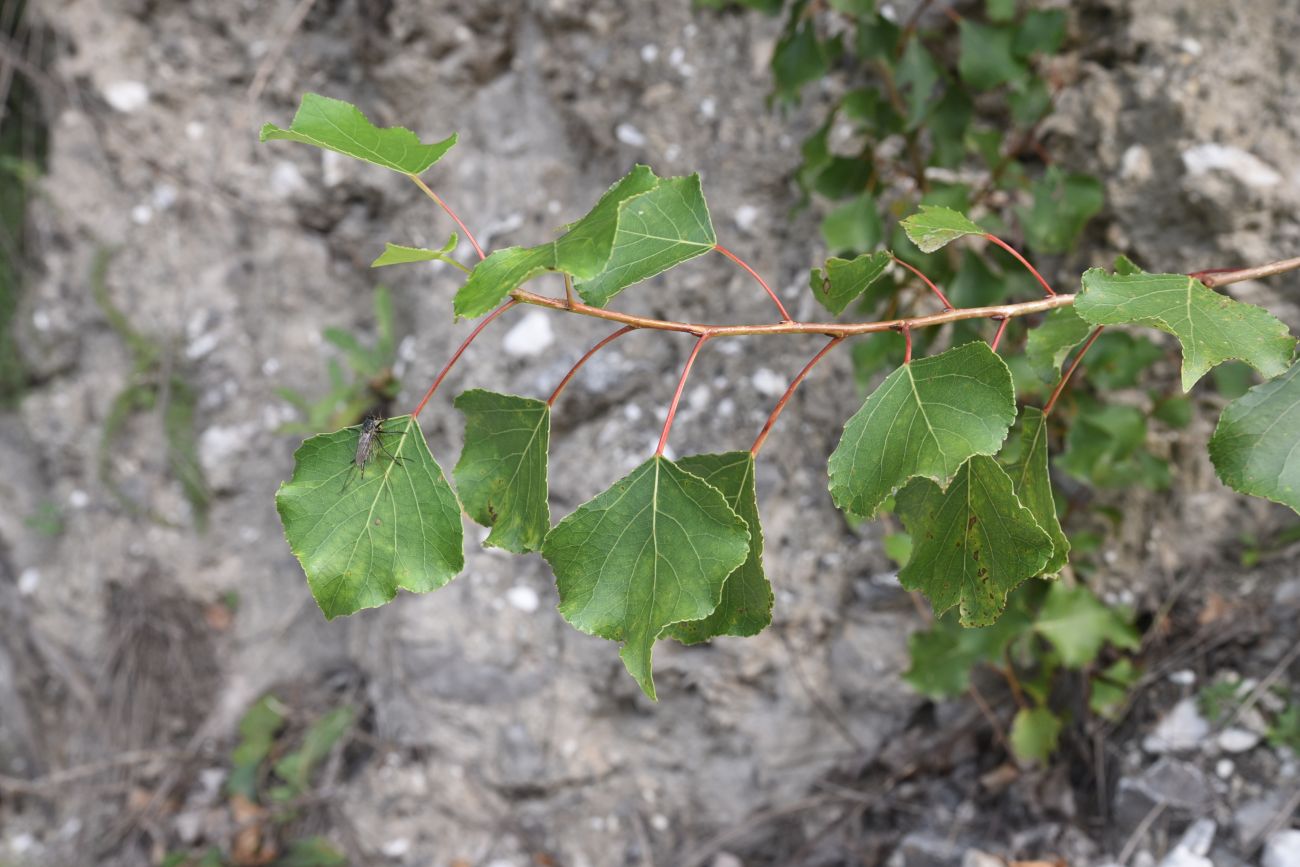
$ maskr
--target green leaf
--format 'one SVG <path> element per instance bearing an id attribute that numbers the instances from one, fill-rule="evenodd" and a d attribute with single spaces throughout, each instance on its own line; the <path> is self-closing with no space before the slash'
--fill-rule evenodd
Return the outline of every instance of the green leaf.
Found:
<path id="1" fill-rule="evenodd" d="M 982 342 L 972 342 L 932 357 L 915 360 L 893 371 L 846 424 L 840 442 L 829 460 L 830 492 L 838 507 L 852 514 L 871 517 L 884 499 L 914 477 L 925 476 L 945 486 L 971 455 L 992 455 L 998 451 L 1016 414 L 1010 373 L 1004 362 Z"/>
<path id="2" fill-rule="evenodd" d="M 291 841 L 288 845 L 288 850 L 283 857 L 274 862 L 273 867 L 348 867 L 350 861 L 327 840 L 320 836 Z"/>
<path id="3" fill-rule="evenodd" d="M 919 39 L 911 39 L 908 43 L 902 57 L 895 66 L 895 80 L 907 106 L 906 128 L 912 131 L 923 124 L 934 102 L 935 87 L 942 79 L 941 67 Z"/>
<path id="4" fill-rule="evenodd" d="M 1235 490 L 1284 504 L 1300 513 L 1300 371 L 1300 361 L 1280 376 L 1253 388 L 1226 406 L 1209 444 L 1210 457 L 1221 480 Z"/>
<path id="5" fill-rule="evenodd" d="M 1015 210 L 1024 231 L 1026 244 L 1038 253 L 1055 254 L 1068 252 L 1087 223 L 1104 205 L 1104 189 L 1098 180 L 1088 175 L 1065 173 L 1053 165 L 1031 187 L 1033 202 L 1030 208 L 1019 207 Z"/>
<path id="6" fill-rule="evenodd" d="M 454 306 L 457 317 L 477 317 L 489 312 L 503 302 L 509 294 L 529 279 L 546 271 L 563 271 L 580 280 L 596 277 L 611 261 L 611 254 L 624 216 L 623 205 L 630 200 L 656 189 L 663 183 L 647 166 L 637 165 L 630 173 L 610 187 L 588 214 L 568 226 L 565 234 L 555 241 L 531 247 L 511 247 L 495 251 L 477 265 L 455 297 Z"/>
<path id="7" fill-rule="evenodd" d="M 1066 565 L 1069 543 L 1060 525 L 1053 496 L 1049 472 L 1047 436 L 1045 417 L 1039 408 L 1025 407 L 1021 419 L 1018 458 L 1006 469 L 1013 481 L 1013 486 L 1018 499 L 1032 514 L 1036 522 L 1051 538 L 1054 552 L 1042 569 L 1043 575 L 1055 575 Z"/>
<path id="8" fill-rule="evenodd" d="M 547 474 L 547 464 L 550 430 L 550 408 L 544 401 L 476 389 L 459 394 L 452 403 L 466 416 L 464 450 L 453 472 L 456 489 L 467 514 L 478 523 L 492 529 L 483 544 L 517 553 L 539 550 L 550 527 Z"/>
<path id="9" fill-rule="evenodd" d="M 226 783 L 226 790 L 232 794 L 238 794 L 253 802 L 258 801 L 259 769 L 263 761 L 269 756 L 277 733 L 284 725 L 284 716 L 279 709 L 280 705 L 273 696 L 267 695 L 255 703 L 242 717 L 238 726 L 240 741 L 231 754 L 231 771 Z"/>
<path id="10" fill-rule="evenodd" d="M 1139 647 L 1139 638 L 1135 630 L 1125 622 L 1084 586 L 1069 587 L 1059 582 L 1052 585 L 1034 628 L 1056 648 L 1064 665 L 1077 669 L 1095 660 L 1102 646 L 1108 642 L 1119 648 L 1134 650 Z"/>
<path id="11" fill-rule="evenodd" d="M 862 296 L 871 285 L 883 275 L 892 260 L 892 256 L 888 250 L 869 254 L 863 254 L 851 260 L 836 258 L 828 259 L 824 269 L 813 269 L 810 273 L 810 287 L 817 300 L 833 314 L 839 315 L 856 299 Z"/>
<path id="12" fill-rule="evenodd" d="M 463 569 L 462 528 L 459 503 L 430 452 L 418 423 L 408 415 L 384 421 L 379 445 L 364 472 L 357 472 L 354 464 L 361 427 L 357 426 L 308 438 L 296 452 L 293 479 L 281 485 L 275 500 L 289 545 L 305 571 L 313 596 L 328 619 L 391 602 L 399 588 L 422 593 L 444 586 Z"/>
<path id="13" fill-rule="evenodd" d="M 970 684 L 970 675 L 973 668 L 980 663 L 1000 664 L 1007 648 L 1028 629 L 1031 620 L 1020 607 L 1010 606 L 1004 615 L 988 627 L 970 628 L 961 626 L 951 617 L 936 619 L 929 630 L 914 632 L 909 638 L 910 667 L 902 676 L 911 686 L 924 695 L 935 698 L 953 697 L 966 691 Z"/>
<path id="14" fill-rule="evenodd" d="M 1283 323 L 1261 308 L 1242 303 L 1212 291 L 1190 276 L 1171 274 L 1116 275 L 1094 268 L 1083 274 L 1083 289 L 1074 306 L 1081 317 L 1095 325 L 1142 324 L 1176 335 L 1183 347 L 1182 386 L 1185 393 L 1212 367 L 1229 359 L 1240 359 L 1267 377 L 1278 376 L 1288 368 L 1296 342 Z"/>
<path id="15" fill-rule="evenodd" d="M 1021 708 L 1014 718 L 1009 736 L 1010 747 L 1018 760 L 1029 762 L 1034 761 L 1045 765 L 1056 748 L 1062 726 L 1061 720 L 1047 707 L 1041 706 L 1033 708 Z"/>
<path id="16" fill-rule="evenodd" d="M 266 123 L 260 131 L 260 141 L 287 140 L 314 145 L 405 174 L 420 175 L 439 160 L 458 141 L 455 133 L 440 142 L 425 144 L 411 131 L 401 127 L 376 128 L 353 104 L 306 92 L 288 130 Z"/>
<path id="17" fill-rule="evenodd" d="M 909 239 L 923 252 L 932 253 L 940 249 L 958 238 L 969 235 L 983 236 L 985 231 L 962 214 L 949 208 L 944 207 L 921 205 L 919 212 L 904 219 L 901 224 Z"/>
<path id="18" fill-rule="evenodd" d="M 878 13 L 876 15 L 863 18 L 859 21 L 855 48 L 858 56 L 865 60 L 879 58 L 892 60 L 895 55 L 901 34 L 901 27 Z"/>
<path id="19" fill-rule="evenodd" d="M 879 245 L 883 236 L 883 229 L 875 198 L 868 193 L 863 193 L 828 213 L 822 222 L 821 231 L 828 248 L 834 253 L 857 252 L 866 250 Z"/>
<path id="20" fill-rule="evenodd" d="M 1015 56 L 1012 49 L 1015 31 L 1008 27 L 988 26 L 963 18 L 959 23 L 960 36 L 959 73 L 966 84 L 977 91 L 990 90 L 1000 85 L 1017 79 L 1025 74 L 1026 68 Z"/>
<path id="21" fill-rule="evenodd" d="M 620 653 L 627 669 L 649 698 L 656 698 L 652 672 L 652 646 L 670 624 L 705 619 L 718 607 L 726 580 L 749 557 L 749 536 L 745 520 L 733 511 L 721 491 L 657 455 L 565 518 L 547 535 L 541 552 L 556 574 L 560 614 L 578 630 L 624 643 Z"/>
<path id="22" fill-rule="evenodd" d="M 577 280 L 575 287 L 586 302 L 600 308 L 625 288 L 710 251 L 716 246 L 717 239 L 701 186 L 699 174 L 658 180 L 653 189 L 621 203 L 618 210 L 617 230 L 607 262 L 598 274 L 573 273 Z"/>
<path id="23" fill-rule="evenodd" d="M 318 765 L 328 757 L 335 744 L 351 729 L 354 719 L 353 709 L 345 706 L 332 710 L 313 723 L 306 731 L 300 748 L 284 756 L 274 764 L 275 775 L 287 784 L 275 793 L 278 800 L 285 800 L 307 791 L 310 785 L 312 773 Z"/>
<path id="24" fill-rule="evenodd" d="M 1088 337 L 1092 327 L 1078 315 L 1072 307 L 1062 307 L 1049 312 L 1038 326 L 1029 330 L 1024 353 L 1037 373 L 1045 380 L 1050 381 L 1056 378 L 1068 354 Z"/>
<path id="25" fill-rule="evenodd" d="M 1137 384 L 1143 371 L 1156 361 L 1165 357 L 1168 352 L 1143 335 L 1137 335 L 1111 330 L 1101 334 L 1086 357 L 1086 375 L 1090 384 L 1104 392 L 1133 387 Z"/>
<path id="26" fill-rule="evenodd" d="M 1015 16 L 1016 10 L 1016 0 L 987 0 L 985 5 L 987 18 L 991 21 L 1000 22 L 1004 22 L 1012 20 Z"/>
<path id="27" fill-rule="evenodd" d="M 748 451 L 688 456 L 676 462 L 679 469 L 697 476 L 721 492 L 728 504 L 744 521 L 749 533 L 749 550 L 747 559 L 726 580 L 718 608 L 705 619 L 675 624 L 669 628 L 672 637 L 686 644 L 699 643 L 720 635 L 755 636 L 770 624 L 773 602 L 773 590 L 763 570 L 763 537 L 756 500 L 754 458 Z"/>
<path id="28" fill-rule="evenodd" d="M 1066 24 L 1066 13 L 1061 9 L 1035 9 L 1028 12 L 1016 29 L 1012 48 L 1016 56 L 1026 59 L 1035 54 L 1054 54 L 1059 50 L 1065 38 Z"/>
<path id="29" fill-rule="evenodd" d="M 1105 719 L 1115 720 L 1132 686 L 1137 683 L 1141 673 L 1130 659 L 1126 657 L 1115 662 L 1104 671 L 1093 675 L 1089 700 L 1089 709 Z"/>
<path id="30" fill-rule="evenodd" d="M 386 243 L 385 251 L 370 264 L 372 268 L 398 264 L 414 263 L 438 260 L 445 261 L 459 267 L 459 263 L 450 259 L 450 255 L 458 243 L 458 236 L 453 232 L 447 242 L 441 249 L 436 250 Z"/>
<path id="31" fill-rule="evenodd" d="M 1167 466 L 1144 449 L 1147 430 L 1145 413 L 1135 407 L 1109 404 L 1099 406 L 1088 403 L 1069 428 L 1065 450 L 1058 459 L 1058 465 L 1069 474 L 1099 487 L 1126 487 L 1136 483 L 1157 489 L 1167 487 L 1169 479 Z"/>
<path id="32" fill-rule="evenodd" d="M 855 15 L 871 15 L 875 10 L 875 0 L 830 0 L 830 6 L 838 11 L 848 14 Z"/>
<path id="33" fill-rule="evenodd" d="M 818 39 L 812 21 L 808 20 L 778 42 L 772 57 L 771 67 L 778 94 L 786 101 L 796 100 L 803 86 L 822 77 L 829 69 L 829 59 L 825 43 Z"/>
<path id="34" fill-rule="evenodd" d="M 896 495 L 897 511 L 915 543 L 911 560 L 898 575 L 903 588 L 923 591 L 938 614 L 958 605 L 961 624 L 968 626 L 985 626 L 994 623 L 1005 607 L 1008 593 L 1024 581 L 1040 574 L 1054 552 L 1051 537 L 1037 524 L 1031 512 L 1020 503 L 1013 490 L 1012 480 L 994 459 L 978 455 L 965 462 L 945 490 L 927 479 L 916 479 Z"/>

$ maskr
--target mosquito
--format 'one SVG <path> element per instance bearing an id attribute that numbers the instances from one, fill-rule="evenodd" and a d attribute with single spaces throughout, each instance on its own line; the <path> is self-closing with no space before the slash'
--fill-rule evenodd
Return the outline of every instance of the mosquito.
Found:
<path id="1" fill-rule="evenodd" d="M 376 456 L 376 451 L 381 451 L 393 461 L 399 464 L 404 463 L 404 459 L 390 451 L 384 444 L 382 438 L 387 433 L 397 433 L 383 430 L 384 419 L 374 416 L 367 416 L 360 425 L 360 432 L 354 459 L 340 492 L 348 487 L 354 474 L 359 470 L 363 479 L 366 467 Z"/>

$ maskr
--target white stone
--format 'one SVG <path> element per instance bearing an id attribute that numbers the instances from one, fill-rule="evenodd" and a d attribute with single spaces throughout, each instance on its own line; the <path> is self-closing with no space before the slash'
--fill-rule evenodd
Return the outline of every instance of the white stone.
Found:
<path id="1" fill-rule="evenodd" d="M 1217 170 L 1226 171 L 1248 186 L 1267 188 L 1279 185 L 1283 179 L 1277 171 L 1258 157 L 1239 147 L 1221 145 L 1214 143 L 1204 143 L 1192 147 L 1183 152 L 1182 160 L 1189 173 L 1194 176 Z"/>
<path id="2" fill-rule="evenodd" d="M 555 337 L 549 316 L 541 311 L 535 310 L 530 312 L 507 332 L 503 342 L 503 348 L 508 354 L 516 356 L 534 356 L 544 351 L 553 344 Z"/>
<path id="3" fill-rule="evenodd" d="M 149 205 L 141 203 L 132 208 L 131 213 L 131 220 L 138 225 L 146 225 L 151 222 L 153 215 L 153 210 Z"/>
<path id="4" fill-rule="evenodd" d="M 306 183 L 296 165 L 287 161 L 279 161 L 272 167 L 269 185 L 272 193 L 279 197 L 286 197 L 306 187 Z"/>
<path id="5" fill-rule="evenodd" d="M 39 331 L 48 331 L 51 326 L 51 318 L 48 312 L 38 309 L 32 313 L 32 323 L 34 328 Z"/>
<path id="6" fill-rule="evenodd" d="M 660 832 L 667 831 L 670 826 L 668 818 L 662 814 L 656 814 L 651 817 L 650 823 L 653 829 Z"/>
<path id="7" fill-rule="evenodd" d="M 90 503 L 90 497 L 84 490 L 78 489 L 73 489 L 68 496 L 68 502 L 71 507 L 79 509 L 84 508 Z"/>
<path id="8" fill-rule="evenodd" d="M 1121 177 L 1127 180 L 1141 181 L 1151 178 L 1153 167 L 1149 151 L 1143 145 L 1135 144 L 1126 149 L 1121 159 Z"/>
<path id="9" fill-rule="evenodd" d="M 669 63 L 675 67 L 681 67 L 685 60 L 685 50 L 681 47 L 674 47 L 670 52 L 668 59 Z"/>
<path id="10" fill-rule="evenodd" d="M 186 357 L 192 360 L 197 360 L 209 354 L 217 348 L 220 342 L 219 336 L 214 332 L 208 332 L 199 335 L 188 343 L 186 350 Z"/>
<path id="11" fill-rule="evenodd" d="M 754 386 L 762 395 L 769 397 L 775 397 L 783 393 L 787 385 L 785 379 L 768 368 L 760 368 L 752 375 L 751 379 Z"/>
<path id="12" fill-rule="evenodd" d="M 1180 669 L 1169 674 L 1167 679 L 1174 684 L 1182 686 L 1189 686 L 1194 684 L 1196 680 L 1195 673 L 1189 669 Z"/>
<path id="13" fill-rule="evenodd" d="M 18 589 L 21 595 L 26 596 L 32 595 L 38 587 L 41 579 L 41 574 L 39 570 L 34 567 L 28 567 L 20 573 L 18 581 Z"/>
<path id="14" fill-rule="evenodd" d="M 1235 764 L 1231 759 L 1223 758 L 1216 763 L 1215 770 L 1216 775 L 1220 778 L 1226 780 L 1231 778 L 1235 771 Z"/>
<path id="15" fill-rule="evenodd" d="M 1220 748 L 1226 753 L 1242 753 L 1250 750 L 1259 744 L 1261 738 L 1258 733 L 1237 727 L 1233 727 L 1224 730 L 1218 736 L 1217 741 Z"/>
<path id="16" fill-rule="evenodd" d="M 270 377 L 275 375 L 281 369 L 281 363 L 277 357 L 268 357 L 263 363 L 261 367 L 263 375 Z"/>
<path id="17" fill-rule="evenodd" d="M 192 140 L 201 140 L 206 133 L 206 128 L 204 124 L 198 121 L 191 121 L 186 124 L 185 131 L 187 137 Z"/>
<path id="18" fill-rule="evenodd" d="M 512 607 L 527 613 L 532 613 L 538 610 L 540 603 L 539 595 L 532 587 L 525 585 L 516 585 L 506 592 L 506 600 Z"/>
<path id="19" fill-rule="evenodd" d="M 752 233 L 761 214 L 761 209 L 752 205 L 746 204 L 738 207 L 735 212 L 734 216 L 734 220 L 738 228 L 745 233 Z"/>
<path id="20" fill-rule="evenodd" d="M 404 856 L 410 851 L 411 845 L 410 840 L 406 838 L 395 838 L 384 843 L 381 850 L 384 855 L 391 858 L 398 858 Z"/>
<path id="21" fill-rule="evenodd" d="M 643 413 L 641 407 L 635 404 L 628 404 L 624 406 L 623 413 L 626 420 L 634 422 L 640 419 Z"/>
<path id="22" fill-rule="evenodd" d="M 1300 830 L 1288 829 L 1271 834 L 1267 839 L 1261 861 L 1262 867 L 1300 867 Z"/>
<path id="23" fill-rule="evenodd" d="M 154 208 L 161 211 L 167 210 L 175 204 L 179 195 L 177 189 L 173 185 L 166 183 L 161 183 L 155 186 L 151 194 L 151 202 Z"/>
<path id="24" fill-rule="evenodd" d="M 215 425 L 205 429 L 199 437 L 199 451 L 200 461 L 205 469 L 213 470 L 248 448 L 249 440 L 257 428 L 251 423 L 227 426 Z"/>
<path id="25" fill-rule="evenodd" d="M 1194 699 L 1188 698 L 1180 701 L 1160 720 L 1154 731 L 1143 740 L 1143 749 L 1150 753 L 1156 754 L 1191 750 L 1199 747 L 1210 732 L 1210 724 L 1200 714 Z"/>
<path id="26" fill-rule="evenodd" d="M 624 122 L 617 125 L 615 129 L 615 134 L 618 141 L 631 146 L 638 147 L 644 146 L 647 142 L 645 135 L 636 127 L 629 123 Z"/>
<path id="27" fill-rule="evenodd" d="M 148 89 L 143 83 L 137 81 L 121 80 L 108 83 L 104 89 L 104 96 L 109 105 L 118 111 L 126 113 L 134 112 L 148 104 L 150 96 Z"/>
<path id="28" fill-rule="evenodd" d="M 1176 846 L 1159 862 L 1161 867 L 1213 867 L 1213 863 L 1206 855 L 1212 845 L 1217 826 L 1213 820 L 1201 819 L 1193 823 L 1187 830 Z"/>
<path id="29" fill-rule="evenodd" d="M 640 48 L 640 58 L 646 63 L 652 63 L 658 58 L 659 52 L 658 46 L 652 43 L 648 43 Z"/>
<path id="30" fill-rule="evenodd" d="M 707 119 L 712 119 L 716 117 L 716 100 L 710 96 L 702 99 L 699 105 L 700 113 Z"/>

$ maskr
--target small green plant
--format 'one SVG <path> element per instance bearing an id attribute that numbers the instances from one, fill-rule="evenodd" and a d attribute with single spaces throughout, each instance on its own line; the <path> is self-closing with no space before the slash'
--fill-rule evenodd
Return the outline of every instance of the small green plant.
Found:
<path id="1" fill-rule="evenodd" d="M 338 328 L 326 328 L 321 336 L 340 351 L 351 372 L 350 380 L 337 358 L 329 361 L 330 390 L 314 402 L 294 389 L 280 388 L 276 392 L 300 412 L 302 419 L 280 426 L 280 432 L 308 434 L 358 423 L 368 414 L 386 415 L 390 403 L 400 391 L 400 382 L 393 373 L 396 348 L 391 296 L 386 287 L 378 286 L 374 298 L 374 313 L 378 335 L 373 347 L 367 347 L 353 334 Z M 399 259 L 394 261 L 417 262 L 439 257 L 435 250 L 431 257 Z M 374 267 L 395 263 L 384 259 L 387 253 L 375 262 Z M 454 234 L 451 244 L 441 252 L 442 257 L 448 255 L 455 244 Z M 390 251 L 397 246 L 389 244 Z"/>
<path id="2" fill-rule="evenodd" d="M 1171 333 L 1181 345 L 1184 392 L 1223 361 L 1239 358 L 1268 378 L 1227 406 L 1208 448 L 1221 479 L 1241 492 L 1274 499 L 1300 511 L 1300 467 L 1287 460 L 1299 437 L 1300 366 L 1294 363 L 1295 340 L 1272 314 L 1214 291 L 1217 286 L 1300 268 L 1300 260 L 1197 276 L 1145 273 L 1123 260 L 1113 272 L 1089 268 L 1076 294 L 1058 294 L 1031 264 L 991 231 L 951 208 L 927 205 L 901 223 L 907 240 L 928 256 L 959 240 L 1009 249 L 1031 276 L 1036 297 L 990 306 L 957 306 L 927 277 L 937 311 L 873 321 L 795 321 L 763 278 L 718 241 L 697 175 L 662 179 L 646 166 L 634 167 L 555 240 L 486 253 L 449 207 L 419 178 L 455 144 L 455 136 L 427 145 L 406 128 L 377 128 L 351 104 L 308 93 L 288 129 L 266 124 L 262 140 L 292 140 L 330 149 L 406 175 L 446 211 L 481 258 L 453 297 L 455 316 L 481 319 L 410 413 L 386 421 L 391 447 L 365 478 L 341 491 L 361 434 L 355 426 L 309 438 L 296 453 L 294 475 L 276 495 L 286 537 L 328 619 L 386 603 L 401 589 L 424 593 L 447 584 L 464 568 L 462 512 L 492 529 L 484 544 L 517 553 L 540 552 L 556 576 L 561 616 L 582 631 L 620 642 L 624 665 L 648 697 L 653 698 L 652 648 L 662 638 L 693 643 L 724 635 L 751 635 L 771 621 L 772 590 L 764 569 L 753 465 L 793 393 L 825 355 L 855 339 L 893 333 L 903 339 L 903 359 L 849 419 L 828 464 L 831 499 L 850 516 L 873 517 L 891 498 L 912 544 L 900 583 L 927 596 L 939 616 L 953 609 L 961 627 L 992 627 L 1004 617 L 1011 593 L 1032 579 L 1051 578 L 1066 570 L 1070 545 L 1059 522 L 1048 466 L 1055 408 L 1080 363 L 1105 328 L 1140 327 Z M 552 526 L 546 468 L 551 415 L 572 375 L 611 342 L 636 329 L 694 338 L 653 453 L 632 472 Z M 492 322 L 522 304 L 608 321 L 617 328 L 583 355 L 546 400 L 472 390 L 454 401 L 466 418 L 466 442 L 450 483 L 429 450 L 417 419 L 463 350 Z M 693 367 L 710 342 L 754 335 L 821 335 L 827 340 L 796 375 L 748 450 L 671 459 L 666 452 L 679 401 Z M 769 322 L 720 325 L 632 315 L 607 308 L 620 291 L 711 251 L 739 263 L 771 298 L 777 315 Z M 1065 582 L 1054 587 L 1031 623 L 1068 668 L 1088 665 L 1104 641 L 1123 647 L 1134 641 L 1128 627 L 1086 591 Z M 1018 405 L 1011 370 L 998 351 L 1009 321 L 1044 315 L 1057 326 L 1073 315 L 1086 327 L 1053 327 L 1039 349 L 1061 373 L 1042 407 Z M 898 259 L 880 250 L 828 261 L 810 273 L 814 296 L 834 314 L 868 292 Z M 1055 718 L 1044 696 L 1010 736 L 1027 756 L 1044 754 Z M 571 288 L 564 298 L 525 290 L 528 279 L 551 271 L 564 274 Z M 914 359 L 919 334 L 943 332 L 948 348 Z M 1110 685 L 1123 684 L 1126 672 L 1113 666 L 1104 672 Z M 982 322 L 989 335 L 961 331 Z"/>
<path id="3" fill-rule="evenodd" d="M 108 269 L 114 253 L 101 247 L 96 253 L 91 276 L 92 295 L 114 333 L 118 335 L 132 356 L 132 370 L 127 383 L 112 400 L 100 439 L 98 467 L 100 479 L 117 500 L 129 511 L 163 524 L 171 523 L 167 518 L 131 497 L 118 481 L 114 466 L 118 446 L 127 438 L 127 426 L 135 415 L 160 414 L 166 450 L 166 464 L 171 475 L 179 483 L 191 507 L 195 523 L 201 528 L 205 526 L 210 495 L 198 456 L 194 418 L 197 396 L 195 390 L 164 349 L 156 340 L 136 330 L 122 311 L 112 303 L 107 284 Z"/>

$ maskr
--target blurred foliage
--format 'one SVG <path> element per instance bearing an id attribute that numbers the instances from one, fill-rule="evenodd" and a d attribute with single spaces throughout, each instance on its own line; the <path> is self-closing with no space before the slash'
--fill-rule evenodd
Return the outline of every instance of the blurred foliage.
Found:
<path id="1" fill-rule="evenodd" d="M 113 253 L 109 248 L 100 248 L 95 255 L 90 281 L 92 296 L 104 315 L 110 328 L 124 343 L 132 358 L 132 369 L 127 383 L 111 401 L 99 444 L 98 470 L 100 479 L 117 500 L 133 514 L 142 515 L 161 524 L 175 523 L 131 497 L 120 484 L 114 471 L 114 458 L 118 447 L 129 439 L 128 424 L 135 415 L 160 413 L 166 450 L 166 465 L 171 476 L 179 483 L 191 507 L 196 525 L 201 529 L 206 525 L 210 493 L 199 461 L 194 416 L 198 394 L 177 366 L 175 356 L 154 339 L 138 331 L 110 298 L 106 277 Z"/>
<path id="2" fill-rule="evenodd" d="M 393 375 L 396 347 L 391 295 L 385 286 L 375 290 L 374 311 L 378 336 L 373 347 L 367 347 L 355 335 L 338 328 L 324 329 L 323 338 L 342 353 L 350 373 L 350 378 L 338 359 L 331 359 L 328 363 L 330 390 L 315 401 L 290 388 L 278 388 L 277 393 L 299 411 L 303 420 L 283 424 L 279 430 L 283 433 L 309 434 L 355 425 L 367 416 L 385 417 L 389 415 L 388 405 L 400 390 L 400 381 Z"/>
<path id="3" fill-rule="evenodd" d="M 38 52 L 32 49 L 45 39 L 44 31 L 30 25 L 25 15 L 27 3 L 17 0 L 0 18 L 0 41 L 24 58 L 21 71 L 5 63 L 12 75 L 0 75 L 0 106 L 0 407 L 11 405 L 19 399 L 26 379 L 14 338 L 15 320 L 23 273 L 23 259 L 26 252 L 26 208 L 35 190 L 35 181 L 44 172 L 48 140 L 48 131 L 36 84 L 29 78 L 27 70 Z"/>

